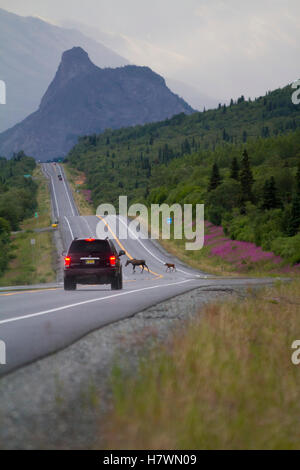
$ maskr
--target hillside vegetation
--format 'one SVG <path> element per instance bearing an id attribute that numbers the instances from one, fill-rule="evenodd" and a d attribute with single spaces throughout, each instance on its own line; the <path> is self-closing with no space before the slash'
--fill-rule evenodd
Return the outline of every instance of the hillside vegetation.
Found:
<path id="1" fill-rule="evenodd" d="M 10 161 L 4 158 L 0 158 L 0 275 L 4 272 L 9 262 L 11 251 L 11 244 L 10 233 L 19 229 L 21 221 L 33 214 L 37 204 L 36 198 L 37 188 L 36 182 L 31 177 L 24 177 L 24 175 L 31 175 L 37 164 L 34 159 L 26 156 L 23 152 L 19 152 Z"/>
<path id="2" fill-rule="evenodd" d="M 225 234 L 236 240 L 242 240 L 262 246 L 264 250 L 271 250 L 293 264 L 300 261 L 300 235 L 298 234 L 300 222 L 300 109 L 291 100 L 292 90 L 290 86 L 274 91 L 252 101 L 240 97 L 236 103 L 188 116 L 181 114 L 162 122 L 114 131 L 107 130 L 104 134 L 82 137 L 66 158 L 70 165 L 87 174 L 86 187 L 91 190 L 95 207 L 101 202 L 111 202 L 117 205 L 119 194 L 128 195 L 130 202 L 161 203 L 205 203 L 206 219 L 214 224 L 223 225 Z"/>

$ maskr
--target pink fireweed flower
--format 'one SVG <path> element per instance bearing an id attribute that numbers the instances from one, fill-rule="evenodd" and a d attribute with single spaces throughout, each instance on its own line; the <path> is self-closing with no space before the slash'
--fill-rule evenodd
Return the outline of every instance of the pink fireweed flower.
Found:
<path id="1" fill-rule="evenodd" d="M 261 247 L 257 247 L 254 243 L 235 240 L 232 240 L 224 235 L 223 227 L 212 226 L 214 225 L 207 223 L 205 225 L 206 230 L 205 237 L 205 246 L 211 246 L 210 252 L 211 256 L 217 256 L 226 261 L 233 264 L 237 267 L 243 268 L 247 263 L 270 262 L 276 265 L 283 262 L 283 259 L 271 252 L 264 251 Z"/>

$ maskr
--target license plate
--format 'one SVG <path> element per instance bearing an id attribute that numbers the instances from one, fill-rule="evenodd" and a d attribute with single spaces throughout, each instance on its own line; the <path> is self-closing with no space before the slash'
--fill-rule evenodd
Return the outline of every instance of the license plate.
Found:
<path id="1" fill-rule="evenodd" d="M 86 264 L 90 265 L 95 264 L 95 260 L 86 260 Z"/>

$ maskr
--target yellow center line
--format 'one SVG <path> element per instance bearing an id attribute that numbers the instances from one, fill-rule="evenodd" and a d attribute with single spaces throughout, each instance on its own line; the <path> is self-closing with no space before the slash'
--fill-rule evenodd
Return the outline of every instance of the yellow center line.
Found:
<path id="1" fill-rule="evenodd" d="M 99 288 L 99 284 L 89 284 L 87 285 L 81 285 L 81 288 L 84 289 L 90 289 L 90 287 L 95 287 Z M 127 279 L 123 280 L 123 282 L 134 282 L 137 280 L 133 279 Z"/>
<path id="2" fill-rule="evenodd" d="M 119 246 L 125 253 L 130 260 L 133 260 L 134 258 L 126 249 L 121 242 L 117 236 L 113 231 L 110 226 L 105 220 L 102 216 L 98 215 L 97 216 L 106 226 L 112 235 Z M 159 278 L 161 278 L 164 276 L 149 269 L 149 272 L 155 276 Z"/>
<path id="3" fill-rule="evenodd" d="M 58 288 L 44 288 L 44 289 L 26 290 L 24 290 L 16 292 L 12 292 L 0 294 L 0 296 L 9 296 L 21 294 L 34 293 L 42 292 L 47 291 L 52 291 L 60 289 Z"/>

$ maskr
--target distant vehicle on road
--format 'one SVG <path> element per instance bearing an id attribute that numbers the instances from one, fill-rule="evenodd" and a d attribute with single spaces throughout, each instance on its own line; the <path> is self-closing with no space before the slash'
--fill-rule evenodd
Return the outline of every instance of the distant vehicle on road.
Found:
<path id="1" fill-rule="evenodd" d="M 61 182 L 62 180 L 62 175 L 60 174 L 59 173 L 58 178 Z"/>
<path id="2" fill-rule="evenodd" d="M 64 290 L 76 290 L 77 283 L 84 284 L 110 284 L 112 290 L 118 290 L 123 288 L 122 273 L 122 266 L 119 258 L 126 253 L 122 250 L 118 253 L 113 243 L 108 239 L 100 239 L 89 238 L 85 239 L 74 239 L 71 244 L 64 259 Z"/>

